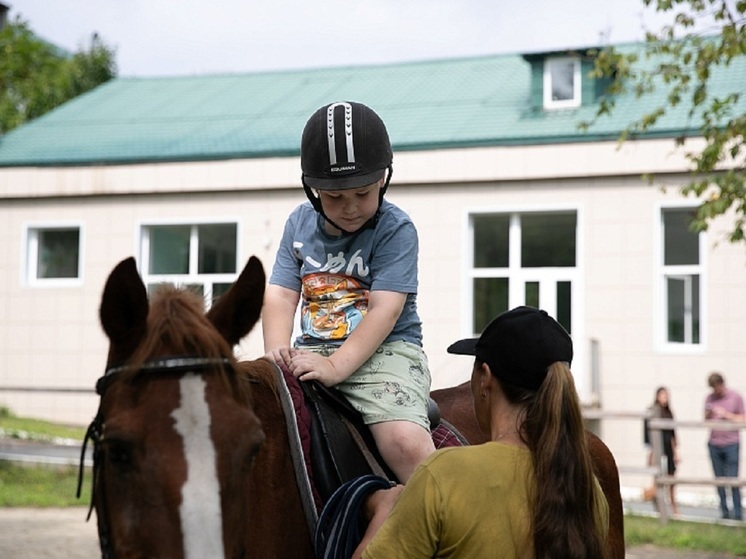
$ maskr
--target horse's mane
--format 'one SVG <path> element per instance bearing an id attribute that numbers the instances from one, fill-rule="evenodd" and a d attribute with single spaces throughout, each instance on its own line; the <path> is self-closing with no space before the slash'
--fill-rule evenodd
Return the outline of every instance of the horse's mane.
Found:
<path id="1" fill-rule="evenodd" d="M 192 356 L 216 359 L 228 358 L 232 367 L 236 368 L 236 360 L 229 344 L 206 317 L 204 311 L 203 299 L 199 294 L 186 288 L 178 288 L 166 283 L 158 286 L 151 297 L 145 335 L 129 360 L 128 367 L 122 374 L 122 380 L 129 380 L 138 375 L 143 364 L 149 360 L 167 356 Z M 225 382 L 232 386 L 242 400 L 250 401 L 250 392 L 245 383 L 236 383 L 234 375 L 226 375 L 226 367 L 216 366 Z"/>
<path id="2" fill-rule="evenodd" d="M 263 357 L 252 361 L 239 361 L 235 367 L 239 377 L 249 381 L 255 381 L 269 390 L 275 397 L 278 402 L 280 401 L 280 396 L 278 384 L 278 377 L 273 363 Z"/>

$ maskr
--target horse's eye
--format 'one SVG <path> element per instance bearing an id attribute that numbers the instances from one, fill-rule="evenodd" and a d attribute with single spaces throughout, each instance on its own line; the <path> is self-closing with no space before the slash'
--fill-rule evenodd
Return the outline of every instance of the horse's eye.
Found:
<path id="1" fill-rule="evenodd" d="M 248 471 L 250 470 L 255 460 L 257 455 L 261 448 L 264 440 L 263 436 L 260 441 L 252 445 L 248 453 L 245 461 L 243 465 L 243 470 Z"/>
<path id="2" fill-rule="evenodd" d="M 125 441 L 117 440 L 110 440 L 105 443 L 104 453 L 107 461 L 113 465 L 122 468 L 130 467 L 132 460 L 132 452 L 131 445 Z"/>

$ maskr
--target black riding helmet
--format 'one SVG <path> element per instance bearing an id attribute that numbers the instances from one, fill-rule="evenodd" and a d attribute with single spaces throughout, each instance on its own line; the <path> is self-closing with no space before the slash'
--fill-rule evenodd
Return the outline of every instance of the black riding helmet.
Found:
<path id="1" fill-rule="evenodd" d="M 355 102 L 337 102 L 319 108 L 309 119 L 304 127 L 301 144 L 302 183 L 306 194 L 315 209 L 330 223 L 345 233 L 349 233 L 331 221 L 324 213 L 320 199 L 313 193 L 313 189 L 326 191 L 354 189 L 371 184 L 388 175 L 379 197 L 379 210 L 363 228 L 374 227 L 377 221 L 383 197 L 391 179 L 393 154 L 385 124 L 375 112 L 365 105 Z"/>

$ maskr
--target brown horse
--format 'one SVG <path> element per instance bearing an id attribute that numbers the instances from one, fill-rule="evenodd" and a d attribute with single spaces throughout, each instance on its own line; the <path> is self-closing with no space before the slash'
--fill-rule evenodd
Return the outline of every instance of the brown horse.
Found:
<path id="1" fill-rule="evenodd" d="M 103 557 L 146 558 L 239 557 L 313 559 L 313 547 L 295 475 L 284 413 L 279 399 L 276 366 L 263 359 L 236 362 L 230 349 L 247 334 L 259 318 L 265 278 L 259 261 L 252 258 L 232 288 L 204 316 L 200 299 L 180 290 L 159 291 L 150 304 L 132 258 L 124 261 L 112 271 L 102 297 L 101 322 L 110 341 L 107 373 L 96 386 L 102 396 L 99 414 L 89 430 L 95 444 L 94 497 Z M 597 471 L 612 511 L 609 539 L 614 559 L 625 557 L 618 477 L 613 458 L 602 441 L 590 436 Z M 472 444 L 485 441 L 476 424 L 468 384 L 433 392 L 444 419 L 457 427 Z"/>
<path id="2" fill-rule="evenodd" d="M 590 431 L 586 431 L 586 438 L 596 474 L 609 506 L 609 529 L 607 540 L 611 559 L 624 559 L 625 553 L 623 503 L 621 496 L 618 470 L 613 455 L 603 441 Z M 430 396 L 438 403 L 442 417 L 457 428 L 470 444 L 481 444 L 489 439 L 480 429 L 475 416 L 470 385 L 468 381 L 457 386 L 433 391 Z"/>
<path id="3" fill-rule="evenodd" d="M 209 319 L 204 314 L 202 297 L 188 291 L 162 286 L 148 303 L 147 292 L 131 257 L 112 270 L 105 287 L 100 308 L 101 324 L 110 341 L 106 373 L 96 385 L 101 398 L 99 410 L 87 436 L 94 442 L 94 502 L 103 557 L 132 558 L 233 558 L 254 556 L 246 541 L 246 519 L 253 515 L 247 473 L 265 437 L 259 420 L 252 408 L 250 383 L 234 373 L 238 367 L 231 345 L 251 329 L 260 316 L 265 280 L 261 263 L 252 257 L 227 296 L 212 307 Z"/>

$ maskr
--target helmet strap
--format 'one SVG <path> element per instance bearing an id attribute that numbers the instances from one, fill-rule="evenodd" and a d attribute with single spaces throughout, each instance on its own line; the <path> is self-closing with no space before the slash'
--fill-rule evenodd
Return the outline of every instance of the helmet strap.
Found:
<path id="1" fill-rule="evenodd" d="M 306 184 L 303 174 L 301 178 L 304 191 L 307 197 L 316 211 L 329 223 L 334 227 L 339 230 L 344 234 L 352 234 L 345 230 L 332 221 L 323 211 L 323 206 L 321 202 L 320 197 L 314 194 L 312 188 Z"/>
<path id="2" fill-rule="evenodd" d="M 387 169 L 387 177 L 383 186 L 379 194 L 379 211 L 382 204 L 383 199 L 384 195 L 388 188 L 390 183 L 393 172 L 393 168 L 390 164 Z"/>

